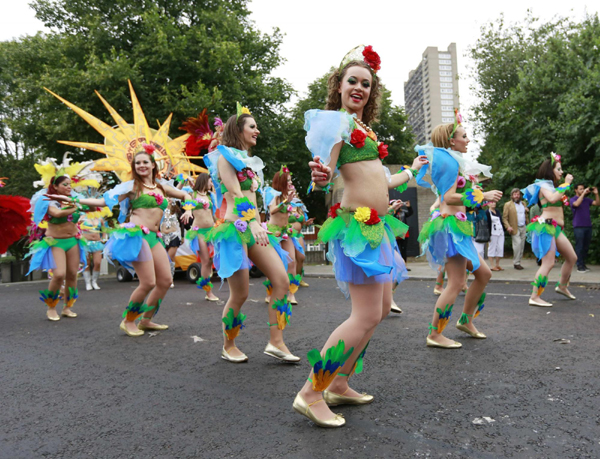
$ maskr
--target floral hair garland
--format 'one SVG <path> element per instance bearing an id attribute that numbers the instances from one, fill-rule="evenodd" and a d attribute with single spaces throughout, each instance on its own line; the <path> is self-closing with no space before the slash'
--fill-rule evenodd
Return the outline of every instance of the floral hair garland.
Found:
<path id="1" fill-rule="evenodd" d="M 454 109 L 455 115 L 454 124 L 453 129 L 451 133 L 448 137 L 448 141 L 449 140 L 453 138 L 458 127 L 462 125 L 463 119 L 462 115 L 459 113 L 457 108 Z"/>
<path id="2" fill-rule="evenodd" d="M 350 61 L 364 61 L 369 67 L 375 76 L 381 67 L 381 59 L 377 52 L 374 51 L 371 45 L 366 46 L 364 45 L 359 45 L 347 53 L 342 60 L 339 67 L 340 72 Z"/>
<path id="3" fill-rule="evenodd" d="M 551 164 L 553 165 L 557 162 L 561 162 L 561 155 L 559 155 L 553 152 L 551 152 Z"/>
<path id="4" fill-rule="evenodd" d="M 252 116 L 250 111 L 247 107 L 243 107 L 239 102 L 236 102 L 236 120 L 240 118 L 243 114 L 246 114 Z"/>

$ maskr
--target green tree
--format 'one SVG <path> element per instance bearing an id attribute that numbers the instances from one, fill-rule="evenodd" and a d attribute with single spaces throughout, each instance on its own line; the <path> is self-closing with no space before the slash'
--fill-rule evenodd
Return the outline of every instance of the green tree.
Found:
<path id="1" fill-rule="evenodd" d="M 502 18 L 483 27 L 481 36 L 469 52 L 475 63 L 473 74 L 477 82 L 476 92 L 480 100 L 474 109 L 477 131 L 486 138 L 480 161 L 494 165 L 494 181 L 497 187 L 506 191 L 515 186 L 523 187 L 532 182 L 543 159 L 548 158 L 551 150 L 563 156 L 563 169 L 574 175 L 575 181 L 595 185 L 600 172 L 600 87 L 598 83 L 600 79 L 600 22 L 597 15 L 589 16 L 580 22 L 559 18 L 542 24 L 530 15 L 522 24 L 505 25 Z M 600 249 L 594 248 L 593 256 L 600 260 Z M 565 221 L 570 222 L 569 210 Z"/>

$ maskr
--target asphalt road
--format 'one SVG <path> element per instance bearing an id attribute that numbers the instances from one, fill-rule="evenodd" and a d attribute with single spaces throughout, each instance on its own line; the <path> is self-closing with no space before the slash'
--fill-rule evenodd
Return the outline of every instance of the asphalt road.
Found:
<path id="1" fill-rule="evenodd" d="M 335 407 L 346 416 L 347 426 L 334 430 L 320 429 L 292 411 L 292 400 L 310 370 L 305 357 L 300 365 L 284 365 L 262 353 L 268 336 L 262 279 L 252 280 L 250 299 L 243 310 L 249 316 L 237 344 L 251 358 L 247 364 L 236 365 L 221 360 L 220 304 L 206 303 L 203 292 L 181 279 L 160 308 L 159 320 L 172 328 L 152 336 L 128 338 L 117 327 L 133 284 L 103 279 L 101 292 L 81 292 L 75 309 L 81 317 L 53 322 L 45 320 L 45 307 L 36 297 L 41 284 L 0 285 L 0 366 L 0 458 L 313 458 L 326 457 L 579 458 L 600 456 L 599 349 L 600 291 L 575 287 L 571 290 L 579 299 L 571 302 L 551 292 L 544 297 L 556 303 L 551 310 L 526 306 L 527 284 L 490 283 L 486 306 L 476 325 L 490 338 L 477 341 L 451 328 L 445 335 L 463 342 L 462 350 L 429 349 L 424 344 L 434 300 L 431 281 L 405 281 L 395 296 L 405 313 L 388 317 L 379 327 L 365 357 L 365 371 L 351 380 L 353 387 L 376 395 L 375 403 L 361 407 Z M 290 350 L 304 357 L 312 347 L 321 347 L 328 333 L 349 314 L 350 303 L 344 300 L 332 279 L 308 279 L 310 286 L 298 292 L 299 306 L 294 307 L 292 323 L 284 334 Z M 455 323 L 463 301 L 460 296 L 451 323 Z M 227 283 L 217 295 L 227 298 Z"/>

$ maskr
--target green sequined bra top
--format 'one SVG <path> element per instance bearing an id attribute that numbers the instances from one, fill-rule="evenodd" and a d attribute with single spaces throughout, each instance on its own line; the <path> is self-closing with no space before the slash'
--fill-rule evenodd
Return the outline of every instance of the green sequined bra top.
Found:
<path id="1" fill-rule="evenodd" d="M 252 179 L 247 177 L 244 181 L 240 182 L 239 181 L 240 185 L 242 191 L 248 191 L 251 189 L 252 185 Z M 222 194 L 224 194 L 228 192 L 227 188 L 223 182 L 221 182 L 221 190 Z M 255 178 L 258 180 L 258 177 Z"/>
<path id="2" fill-rule="evenodd" d="M 343 144 L 340 151 L 337 164 L 338 168 L 345 164 L 350 163 L 371 160 L 378 159 L 379 157 L 378 144 L 369 137 L 365 138 L 365 145 L 361 148 L 357 148 L 354 146 L 345 142 Z"/>
<path id="3" fill-rule="evenodd" d="M 139 197 L 132 201 L 131 200 L 131 205 L 132 209 L 145 208 L 159 208 L 164 211 L 168 207 L 168 203 L 167 199 L 163 197 L 162 201 L 159 206 L 156 198 L 148 194 L 141 194 Z"/>

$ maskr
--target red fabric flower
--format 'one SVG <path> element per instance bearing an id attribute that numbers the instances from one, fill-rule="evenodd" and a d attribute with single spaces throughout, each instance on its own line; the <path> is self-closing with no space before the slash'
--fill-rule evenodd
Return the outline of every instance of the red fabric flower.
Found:
<path id="1" fill-rule="evenodd" d="M 531 219 L 531 223 L 534 223 L 538 221 L 539 220 L 539 216 L 537 215 L 535 216 Z"/>
<path id="2" fill-rule="evenodd" d="M 372 69 L 376 73 L 381 67 L 381 60 L 378 54 L 373 49 L 371 45 L 364 47 L 363 54 L 364 60 Z"/>
<path id="3" fill-rule="evenodd" d="M 378 148 L 379 158 L 382 160 L 386 157 L 388 156 L 388 145 L 387 145 L 382 142 L 380 144 L 379 142 Z"/>
<path id="4" fill-rule="evenodd" d="M 369 220 L 368 220 L 364 223 L 367 225 L 374 225 L 380 222 L 381 221 L 376 210 L 375 209 L 371 209 L 371 214 Z"/>
<path id="5" fill-rule="evenodd" d="M 337 217 L 337 210 L 341 207 L 341 203 L 335 203 L 330 209 L 329 215 L 332 219 L 333 218 Z"/>
<path id="6" fill-rule="evenodd" d="M 361 148 L 364 147 L 367 136 L 364 132 L 358 129 L 354 129 L 351 135 L 350 142 L 351 144 L 357 148 Z"/>

